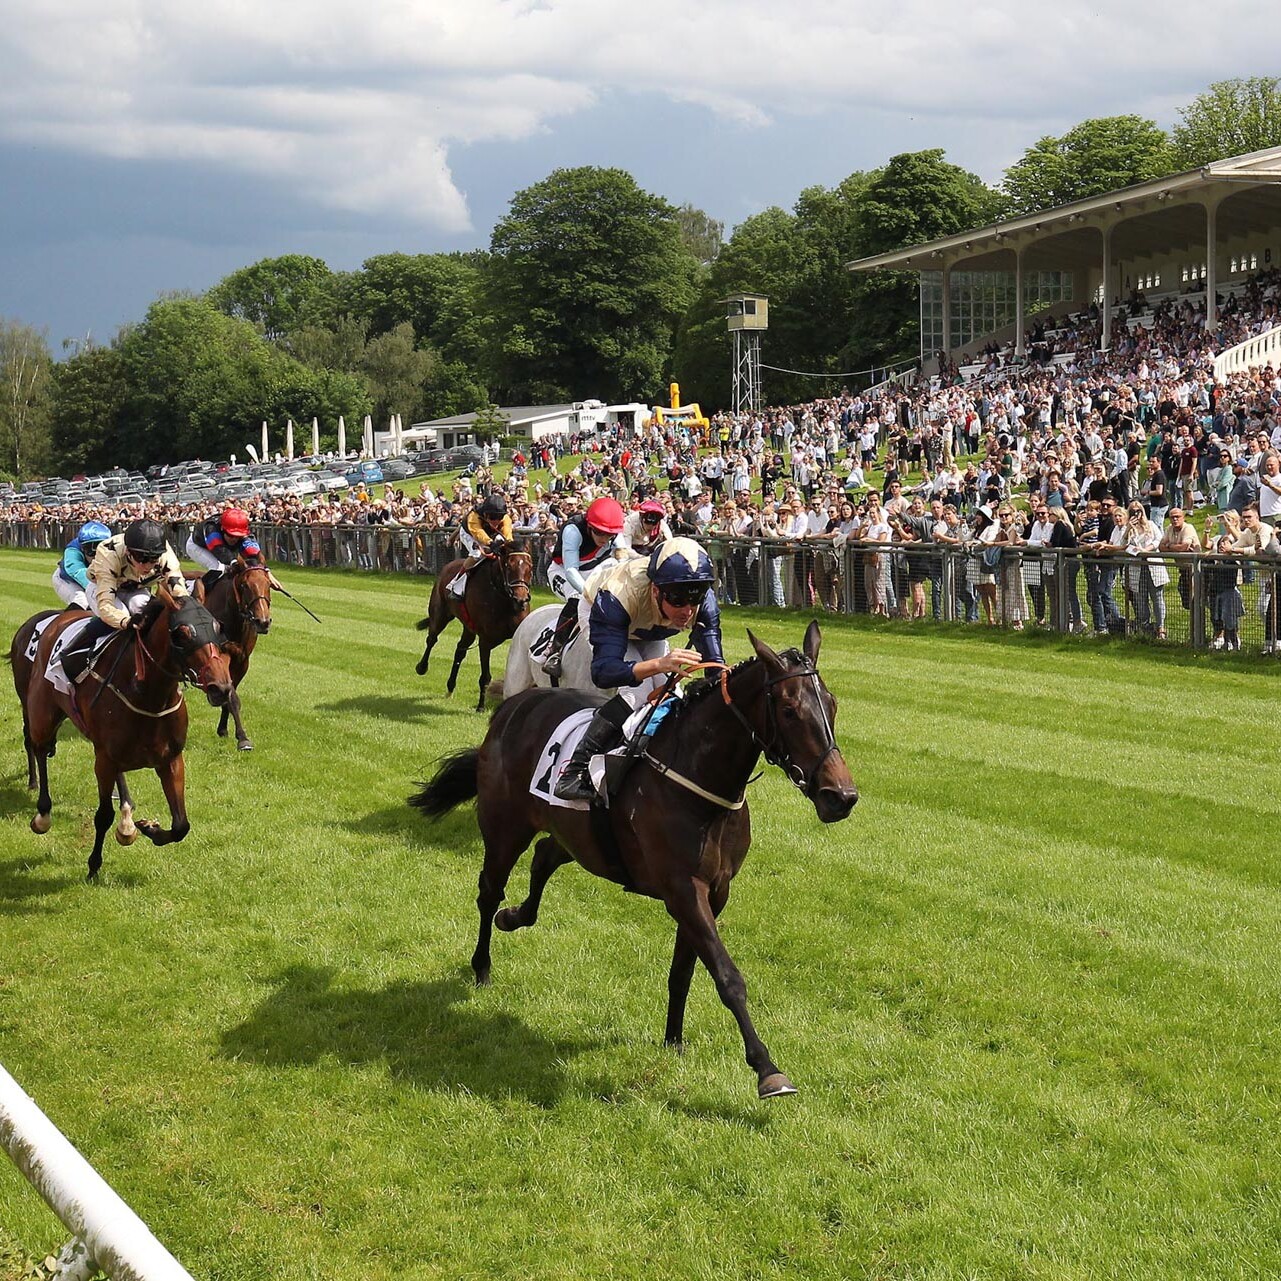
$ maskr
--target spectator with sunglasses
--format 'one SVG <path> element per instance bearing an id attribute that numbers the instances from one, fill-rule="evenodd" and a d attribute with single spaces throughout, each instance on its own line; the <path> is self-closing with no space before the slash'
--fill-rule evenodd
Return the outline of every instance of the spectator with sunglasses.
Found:
<path id="1" fill-rule="evenodd" d="M 90 609 L 98 619 L 112 627 L 123 630 L 148 603 L 152 586 L 162 582 L 173 597 L 181 599 L 189 595 L 179 561 L 167 542 L 162 526 L 154 520 L 134 520 L 122 534 L 115 535 L 101 543 L 87 571 L 91 589 L 88 594 Z"/>
<path id="2" fill-rule="evenodd" d="M 663 678 L 700 662 L 723 663 L 719 613 L 714 588 L 714 571 L 706 551 L 693 539 L 675 538 L 660 544 L 647 559 L 635 558 L 622 562 L 587 582 L 579 617 L 589 637 L 592 652 L 591 677 L 598 689 L 617 688 L 618 694 L 596 711 L 582 740 L 563 769 L 554 794 L 561 800 L 592 801 L 596 795 L 587 770 L 593 756 L 610 751 L 622 741 L 624 723 Z M 689 628 L 691 648 L 668 649 L 667 638 Z"/>

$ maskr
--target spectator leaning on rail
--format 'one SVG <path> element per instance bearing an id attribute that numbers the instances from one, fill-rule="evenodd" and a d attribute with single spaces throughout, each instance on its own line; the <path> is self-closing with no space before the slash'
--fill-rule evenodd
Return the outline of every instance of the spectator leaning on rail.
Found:
<path id="1" fill-rule="evenodd" d="M 723 663 L 719 612 L 713 587 L 714 577 L 711 561 L 702 547 L 692 539 L 674 538 L 659 546 L 648 559 L 628 559 L 589 581 L 579 610 L 592 646 L 592 681 L 598 688 L 618 688 L 618 695 L 597 710 L 582 740 L 564 768 L 554 793 L 559 799 L 591 801 L 595 793 L 587 770 L 592 757 L 609 751 L 622 741 L 622 728 L 630 713 L 640 707 L 660 676 L 676 672 L 701 661 Z M 667 650 L 666 639 L 688 627 L 693 648 Z"/>
<path id="2" fill-rule="evenodd" d="M 181 599 L 189 595 L 178 559 L 166 541 L 163 528 L 153 520 L 144 519 L 132 522 L 122 534 L 115 535 L 101 543 L 88 571 L 91 588 L 88 601 L 90 610 L 103 622 L 114 628 L 123 629 L 130 625 L 131 618 L 142 610 L 150 598 L 150 587 L 161 582 L 173 597 Z"/>
<path id="3" fill-rule="evenodd" d="M 58 566 L 52 576 L 53 589 L 64 605 L 81 609 L 89 609 L 88 600 L 89 584 L 88 569 L 100 545 L 111 537 L 111 530 L 98 520 L 85 523 L 64 550 Z"/>

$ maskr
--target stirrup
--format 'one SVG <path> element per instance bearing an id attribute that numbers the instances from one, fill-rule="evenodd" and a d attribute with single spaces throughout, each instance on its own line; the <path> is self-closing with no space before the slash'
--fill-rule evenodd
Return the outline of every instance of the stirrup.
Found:
<path id="1" fill-rule="evenodd" d="M 542 669 L 547 676 L 554 679 L 559 679 L 563 673 L 563 648 L 554 648 L 542 661 Z"/>
<path id="2" fill-rule="evenodd" d="M 595 802 L 599 796 L 592 782 L 588 764 L 578 768 L 568 765 L 561 774 L 553 791 L 553 795 L 558 799 L 568 801 Z"/>

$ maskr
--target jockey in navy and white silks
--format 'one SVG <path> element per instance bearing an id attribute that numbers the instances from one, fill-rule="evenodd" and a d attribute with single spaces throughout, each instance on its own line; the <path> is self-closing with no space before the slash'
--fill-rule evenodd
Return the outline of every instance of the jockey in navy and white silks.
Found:
<path id="1" fill-rule="evenodd" d="M 565 601 L 575 600 L 582 595 L 587 577 L 612 557 L 618 545 L 617 539 L 624 527 L 625 515 L 622 506 L 614 498 L 602 497 L 593 501 L 583 514 L 574 516 L 566 520 L 559 531 L 547 572 L 548 586 Z"/>
<path id="2" fill-rule="evenodd" d="M 694 539 L 674 538 L 658 546 L 647 559 L 633 558 L 592 579 L 579 609 L 592 648 L 591 681 L 600 688 L 618 687 L 618 695 L 596 711 L 582 741 L 563 769 L 554 794 L 562 800 L 593 800 L 595 793 L 587 770 L 592 756 L 610 751 L 622 740 L 622 725 L 664 676 L 700 662 L 723 662 L 719 611 L 714 591 L 714 574 L 708 554 Z M 689 628 L 693 648 L 667 648 L 667 638 Z"/>
<path id="3" fill-rule="evenodd" d="M 111 530 L 102 522 L 90 521 L 83 525 L 65 549 L 52 577 L 53 589 L 64 605 L 81 609 L 89 609 L 88 597 L 89 589 L 88 567 L 95 555 L 99 545 L 111 537 Z"/>
<path id="4" fill-rule="evenodd" d="M 465 595 L 467 575 L 495 545 L 513 540 L 513 527 L 504 495 L 496 491 L 489 494 L 478 507 L 471 510 L 459 529 L 459 541 L 468 558 L 463 567 L 448 585 L 448 590 L 460 599 Z"/>

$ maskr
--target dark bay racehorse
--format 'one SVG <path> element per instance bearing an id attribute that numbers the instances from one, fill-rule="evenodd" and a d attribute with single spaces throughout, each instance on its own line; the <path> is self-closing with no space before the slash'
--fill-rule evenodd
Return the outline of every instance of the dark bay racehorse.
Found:
<path id="1" fill-rule="evenodd" d="M 745 981 L 728 954 L 715 925 L 750 844 L 750 819 L 744 791 L 761 754 L 782 768 L 826 823 L 846 818 L 858 794 L 834 736 L 836 704 L 816 668 L 821 632 L 811 621 L 801 650 L 777 653 L 748 633 L 757 657 L 735 666 L 721 681 L 702 681 L 658 728 L 640 760 L 633 764 L 606 812 L 555 807 L 530 791 L 539 757 L 563 719 L 578 708 L 598 704 L 598 695 L 577 690 L 528 690 L 501 703 L 480 748 L 452 755 L 410 803 L 434 819 L 474 795 L 485 851 L 477 898 L 481 926 L 472 962 L 477 984 L 489 983 L 492 925 L 506 932 L 535 924 L 544 887 L 556 868 L 575 859 L 590 872 L 662 901 L 678 927 L 670 972 L 665 1041 L 680 1048 L 687 995 L 695 963 L 701 959 L 741 1030 L 748 1064 L 756 1071 L 760 1098 L 795 1092 L 793 1084 L 776 1066 L 748 1016 Z M 535 845 L 528 898 L 518 906 L 499 909 L 511 870 L 538 832 L 549 833 Z M 535 782 L 544 797 L 554 785 L 554 769 Z"/>
<path id="2" fill-rule="evenodd" d="M 185 770 L 183 756 L 188 724 L 187 707 L 178 687 L 186 680 L 197 683 L 214 706 L 224 705 L 233 690 L 227 659 L 218 646 L 222 635 L 210 614 L 194 599 L 176 600 L 161 586 L 140 617 L 138 626 L 114 636 L 72 696 L 62 693 L 43 677 L 55 640 L 70 623 L 86 616 L 84 611 L 65 610 L 44 630 L 20 695 L 29 761 L 34 757 L 39 789 L 33 832 L 48 832 L 52 807 L 47 767 L 61 722 L 69 717 L 94 745 L 99 804 L 95 814 L 95 841 L 88 865 L 91 880 L 101 867 L 103 839 L 113 820 L 112 790 L 118 790 L 122 818 L 116 839 L 130 845 L 139 831 L 158 846 L 184 839 L 190 827 L 185 810 Z M 125 772 L 143 768 L 155 769 L 170 808 L 172 827 L 166 831 L 153 821 L 134 821 Z M 14 637 L 11 659 L 30 635 L 34 620 L 28 620 Z"/>
<path id="3" fill-rule="evenodd" d="M 247 672 L 258 637 L 267 633 L 271 625 L 271 584 L 267 567 L 247 563 L 239 557 L 203 594 L 203 603 L 220 626 L 225 639 L 222 647 L 230 660 L 230 671 L 233 687 L 231 697 L 221 710 L 217 733 L 219 737 L 227 737 L 229 717 L 233 720 L 238 750 L 251 751 L 253 746 L 243 727 L 238 689 Z"/>
<path id="4" fill-rule="evenodd" d="M 510 639 L 529 610 L 534 560 L 522 542 L 503 542 L 469 572 L 464 594 L 460 600 L 448 587 L 466 563 L 462 558 L 447 564 L 434 584 L 429 601 L 429 615 L 416 624 L 418 630 L 428 630 L 424 653 L 415 668 L 419 675 L 426 674 L 430 655 L 439 635 L 453 618 L 458 618 L 464 629 L 457 646 L 447 684 L 448 694 L 454 693 L 461 662 L 474 641 L 479 638 L 481 667 L 477 711 L 484 710 L 486 691 L 490 681 L 490 654 L 495 647 Z"/>

